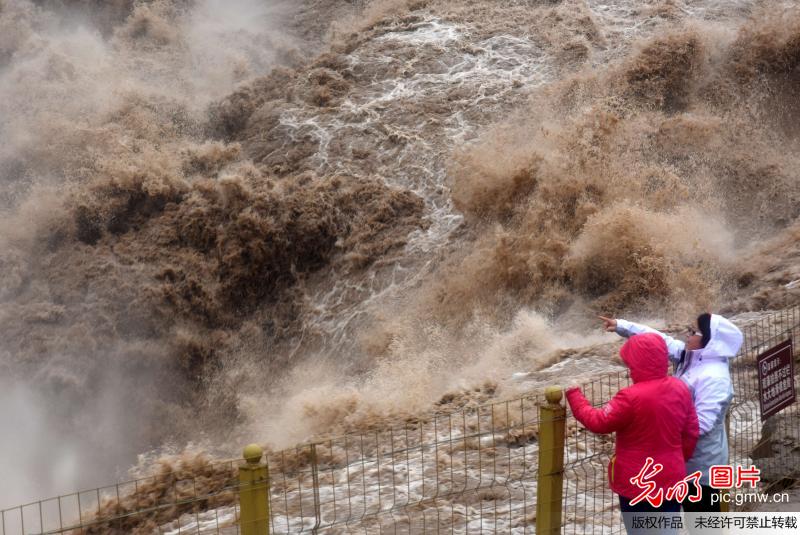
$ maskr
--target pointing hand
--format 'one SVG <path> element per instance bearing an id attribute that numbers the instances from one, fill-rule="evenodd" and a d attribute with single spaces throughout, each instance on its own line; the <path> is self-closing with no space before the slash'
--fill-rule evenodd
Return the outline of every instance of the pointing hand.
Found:
<path id="1" fill-rule="evenodd" d="M 597 317 L 602 320 L 604 324 L 604 329 L 608 332 L 616 332 L 617 323 L 616 319 L 600 316 Z"/>

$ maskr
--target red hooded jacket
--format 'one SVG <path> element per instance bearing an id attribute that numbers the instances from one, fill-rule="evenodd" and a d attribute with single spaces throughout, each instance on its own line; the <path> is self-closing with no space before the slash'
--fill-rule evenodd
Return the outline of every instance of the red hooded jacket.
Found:
<path id="1" fill-rule="evenodd" d="M 615 453 L 607 467 L 611 490 L 630 500 L 645 490 L 631 483 L 630 478 L 639 474 L 648 456 L 663 465 L 663 470 L 650 480 L 665 491 L 687 475 L 684 462 L 692 456 L 698 437 L 698 421 L 689 389 L 681 380 L 668 375 L 668 360 L 666 344 L 658 334 L 647 333 L 633 336 L 621 347 L 620 355 L 630 370 L 633 385 L 619 391 L 607 405 L 600 409 L 594 409 L 579 388 L 571 388 L 565 393 L 575 418 L 590 431 L 601 434 L 616 432 Z"/>

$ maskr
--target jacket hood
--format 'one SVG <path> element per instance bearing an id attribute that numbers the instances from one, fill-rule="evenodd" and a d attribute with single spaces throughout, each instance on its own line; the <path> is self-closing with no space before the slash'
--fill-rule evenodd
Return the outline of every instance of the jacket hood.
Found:
<path id="1" fill-rule="evenodd" d="M 735 325 L 725 318 L 712 313 L 710 323 L 711 334 L 709 343 L 701 350 L 702 357 L 726 357 L 731 358 L 736 357 L 743 342 L 743 334 Z"/>
<path id="2" fill-rule="evenodd" d="M 620 355 L 622 359 L 629 368 L 631 377 L 634 383 L 666 377 L 668 372 L 668 353 L 666 343 L 660 335 L 653 333 L 645 333 L 630 337 L 620 350 Z"/>

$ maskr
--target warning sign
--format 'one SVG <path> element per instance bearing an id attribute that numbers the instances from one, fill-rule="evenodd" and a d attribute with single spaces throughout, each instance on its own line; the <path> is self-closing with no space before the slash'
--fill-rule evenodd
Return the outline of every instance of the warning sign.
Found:
<path id="1" fill-rule="evenodd" d="M 796 399 L 794 380 L 794 371 L 793 348 L 792 339 L 783 342 L 759 355 L 757 360 L 761 413 L 761 419 L 764 421 L 784 408 L 794 403 Z"/>

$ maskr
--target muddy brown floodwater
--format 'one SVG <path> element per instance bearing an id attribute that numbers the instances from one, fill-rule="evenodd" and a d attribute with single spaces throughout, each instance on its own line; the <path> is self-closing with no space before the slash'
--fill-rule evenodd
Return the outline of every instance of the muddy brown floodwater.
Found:
<path id="1" fill-rule="evenodd" d="M 523 370 L 535 385 L 538 371 L 563 361 L 563 376 L 576 379 L 616 367 L 612 340 L 596 330 L 592 315 L 599 313 L 677 324 L 708 308 L 729 313 L 784 307 L 798 302 L 798 281 L 800 9 L 796 2 L 743 0 L 380 1 L 158 0 L 0 0 L 0 326 L 0 424 L 4 479 L 0 507 L 101 484 L 147 470 L 151 461 L 190 449 L 228 458 L 252 440 L 280 448 L 314 437 L 391 423 L 490 381 L 498 385 L 486 399 L 508 397 L 523 387 L 508 378 Z M 44 466 L 40 459 L 53 441 L 61 445 Z"/>

